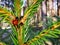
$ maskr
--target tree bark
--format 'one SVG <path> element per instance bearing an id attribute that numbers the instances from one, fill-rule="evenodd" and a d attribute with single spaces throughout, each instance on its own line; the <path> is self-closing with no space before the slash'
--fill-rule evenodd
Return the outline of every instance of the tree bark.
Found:
<path id="1" fill-rule="evenodd" d="M 46 25 L 45 25 L 47 18 L 46 20 L 47 15 L 46 10 L 46 5 L 45 1 L 47 0 L 44 0 L 42 3 L 42 17 L 43 25 L 43 29 L 47 28 L 46 27 Z"/>

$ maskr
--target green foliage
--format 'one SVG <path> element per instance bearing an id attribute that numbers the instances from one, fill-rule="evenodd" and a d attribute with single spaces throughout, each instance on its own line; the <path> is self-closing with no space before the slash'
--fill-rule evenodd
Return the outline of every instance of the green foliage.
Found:
<path id="1" fill-rule="evenodd" d="M 48 38 L 58 38 L 59 36 L 58 35 L 60 34 L 60 30 L 58 28 L 60 25 L 60 21 L 58 21 L 54 23 L 53 24 L 52 20 L 48 19 L 47 25 L 48 24 L 46 29 L 42 30 L 43 31 L 37 30 L 39 31 L 34 30 L 33 26 L 30 25 L 30 21 L 33 16 L 37 11 L 37 7 L 38 8 L 40 4 L 43 0 L 37 0 L 33 2 L 33 4 L 26 8 L 25 13 L 24 11 L 24 16 L 20 21 L 19 17 L 20 18 L 19 16 L 21 12 L 22 6 L 23 5 L 22 2 L 23 4 L 22 0 L 21 1 L 19 0 L 14 0 L 14 10 L 15 12 L 5 9 L 7 8 L 2 8 L 1 6 L 0 10 L 1 8 L 0 12 L 0 16 L 2 19 L 0 22 L 4 21 L 8 22 L 11 26 L 12 30 L 13 33 L 10 33 L 10 37 L 14 43 L 14 45 L 24 45 L 25 44 L 30 45 L 44 45 L 46 41 L 49 41 Z M 14 19 L 16 18 L 14 17 L 18 17 L 18 20 L 19 22 L 17 26 L 15 26 L 10 22 Z M 20 25 L 21 21 L 23 24 L 24 25 Z M 20 44 L 22 41 L 24 43 L 22 44 Z M 17 38 L 20 38 L 20 40 L 19 39 Z M 22 30 L 21 28 L 22 26 Z M 21 42 L 21 38 L 22 40 Z M 18 3 L 18 4 L 17 5 L 17 3 Z M 12 19 L 11 20 L 11 18 L 12 18 Z M 1 32 L 1 34 L 2 34 L 2 33 Z M 20 41 L 20 42 L 19 42 L 19 41 Z"/>
<path id="2" fill-rule="evenodd" d="M 3 42 L 0 42 L 0 45 L 7 45 Z"/>
<path id="3" fill-rule="evenodd" d="M 10 33 L 13 33 L 8 31 L 11 31 L 11 29 L 1 29 L 0 27 L 0 42 L 3 42 L 3 45 L 5 42 L 5 45 L 12 45 L 13 43 L 13 42 L 10 37 Z"/>

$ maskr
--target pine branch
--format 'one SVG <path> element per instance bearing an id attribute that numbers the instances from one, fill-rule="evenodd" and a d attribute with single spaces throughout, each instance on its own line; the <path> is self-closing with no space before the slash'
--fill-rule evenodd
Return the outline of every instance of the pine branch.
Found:
<path id="1" fill-rule="evenodd" d="M 38 7 L 43 0 L 35 0 L 32 5 L 29 6 L 26 10 L 24 14 L 24 16 L 19 23 L 20 24 L 21 22 L 23 25 L 29 15 L 32 14 L 34 14 L 36 11 Z"/>
<path id="2" fill-rule="evenodd" d="M 54 33 L 56 33 L 56 34 L 60 34 L 60 33 L 57 32 L 54 32 L 54 29 L 55 29 L 60 26 L 60 22 L 55 23 L 52 27 L 50 27 L 47 29 L 44 30 L 40 34 L 34 37 L 33 39 L 30 40 L 27 42 L 27 45 L 29 45 L 34 42 L 40 39 L 40 38 L 42 38 L 42 37 L 46 36 L 46 35 L 49 36 L 49 33 L 56 36 Z M 50 31 L 53 31 L 53 33 L 50 33 Z M 57 30 L 56 30 L 57 31 Z M 59 31 L 60 32 L 60 31 Z M 48 35 L 47 34 L 48 34 Z M 43 40 L 43 39 L 42 40 Z"/>
<path id="3" fill-rule="evenodd" d="M 2 15 L 12 17 L 10 18 L 15 18 L 15 16 L 11 13 L 13 12 L 11 12 L 5 8 L 2 8 L 0 5 L 0 17 Z"/>
<path id="4" fill-rule="evenodd" d="M 22 37 L 23 39 L 22 32 L 23 27 L 21 25 L 20 27 L 17 32 L 18 32 L 18 39 L 19 45 L 23 45 L 23 40 Z"/>
<path id="5" fill-rule="evenodd" d="M 3 42 L 0 42 L 0 45 L 7 45 Z"/>
<path id="6" fill-rule="evenodd" d="M 14 0 L 14 7 L 15 15 L 19 17 L 20 17 L 21 9 L 21 0 Z"/>

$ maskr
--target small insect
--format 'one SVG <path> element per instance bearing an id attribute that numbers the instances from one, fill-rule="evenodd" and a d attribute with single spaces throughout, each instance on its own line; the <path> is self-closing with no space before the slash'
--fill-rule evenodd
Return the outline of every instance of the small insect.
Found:
<path id="1" fill-rule="evenodd" d="M 13 21 L 12 19 L 12 24 L 15 26 L 19 25 L 18 24 L 18 17 L 16 17 Z"/>
<path id="2" fill-rule="evenodd" d="M 18 17 L 16 17 L 13 21 L 12 19 L 12 24 L 15 26 L 19 25 L 18 24 Z M 22 15 L 20 18 L 20 21 L 23 17 Z M 23 23 L 20 23 L 20 25 L 23 25 Z"/>

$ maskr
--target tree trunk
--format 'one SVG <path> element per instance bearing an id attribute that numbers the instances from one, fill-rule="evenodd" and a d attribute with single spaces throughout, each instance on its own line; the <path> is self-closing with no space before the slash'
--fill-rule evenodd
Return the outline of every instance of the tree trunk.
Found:
<path id="1" fill-rule="evenodd" d="M 57 13 L 59 17 L 60 15 L 60 0 L 57 0 L 57 9 L 58 7 Z"/>
<path id="2" fill-rule="evenodd" d="M 46 19 L 47 15 L 46 10 L 46 2 L 45 1 L 47 0 L 44 0 L 42 3 L 42 17 L 43 25 L 43 29 L 47 28 L 46 27 L 45 22 L 46 24 Z"/>

